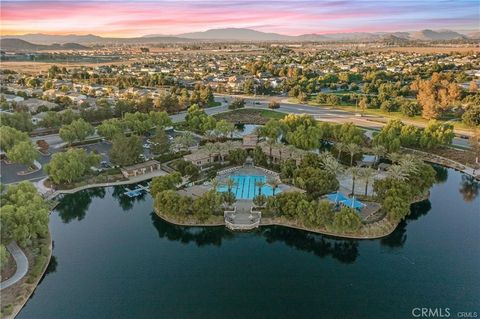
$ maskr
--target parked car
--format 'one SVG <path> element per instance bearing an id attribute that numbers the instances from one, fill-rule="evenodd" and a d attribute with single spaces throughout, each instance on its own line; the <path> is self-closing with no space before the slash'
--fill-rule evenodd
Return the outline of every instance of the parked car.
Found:
<path id="1" fill-rule="evenodd" d="M 142 146 L 145 147 L 143 148 L 150 149 L 150 144 L 146 143 Z"/>

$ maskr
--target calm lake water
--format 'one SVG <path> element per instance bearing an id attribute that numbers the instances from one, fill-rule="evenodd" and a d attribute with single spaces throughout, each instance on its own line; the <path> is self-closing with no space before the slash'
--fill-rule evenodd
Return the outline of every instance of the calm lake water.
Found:
<path id="1" fill-rule="evenodd" d="M 232 233 L 223 228 L 178 227 L 164 222 L 152 212 L 152 200 L 148 195 L 135 201 L 125 196 L 122 187 L 89 190 L 66 196 L 51 217 L 50 227 L 54 242 L 53 258 L 47 273 L 18 318 L 52 319 L 95 318 L 357 318 L 412 318 L 411 311 L 413 307 L 448 307 L 455 318 L 457 311 L 480 311 L 480 201 L 478 185 L 454 170 L 438 169 L 442 180 L 432 188 L 430 200 L 412 206 L 412 214 L 392 235 L 384 239 L 365 241 L 341 240 L 281 227 L 265 227 L 251 233 Z"/>

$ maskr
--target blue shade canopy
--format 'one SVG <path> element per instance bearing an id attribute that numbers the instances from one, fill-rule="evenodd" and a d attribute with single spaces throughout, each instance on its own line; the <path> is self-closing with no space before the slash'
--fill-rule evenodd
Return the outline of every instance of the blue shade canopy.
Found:
<path id="1" fill-rule="evenodd" d="M 363 203 L 355 199 L 355 197 L 341 201 L 342 204 L 347 207 L 352 208 L 359 210 L 365 206 Z"/>
<path id="2" fill-rule="evenodd" d="M 348 199 L 348 198 L 343 195 L 342 193 L 337 191 L 337 192 L 332 193 L 327 195 L 327 197 L 330 201 L 335 203 L 336 204 L 337 204 Z"/>

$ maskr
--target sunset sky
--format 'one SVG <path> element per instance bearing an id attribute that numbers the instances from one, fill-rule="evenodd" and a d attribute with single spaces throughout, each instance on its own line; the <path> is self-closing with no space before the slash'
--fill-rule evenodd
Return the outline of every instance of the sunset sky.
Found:
<path id="1" fill-rule="evenodd" d="M 385 1 L 360 0 L 330 1 L 317 0 L 289 1 L 281 0 L 247 1 L 210 1 L 194 0 L 172 1 L 26 1 L 9 1 L 1 0 L 1 19 L 2 35 L 10 35 L 30 33 L 65 34 L 93 34 L 107 36 L 129 37 L 150 34 L 159 34 L 172 35 L 181 33 L 228 27 L 249 28 L 260 31 L 296 35 L 310 33 L 408 31 L 430 28 L 428 29 L 479 30 L 479 0 L 461 0 L 447 1 L 435 0 L 413 1 L 409 0 Z"/>

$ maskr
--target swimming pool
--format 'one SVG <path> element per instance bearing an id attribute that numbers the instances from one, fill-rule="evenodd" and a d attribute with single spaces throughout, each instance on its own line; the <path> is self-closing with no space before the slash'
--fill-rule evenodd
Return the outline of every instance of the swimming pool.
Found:
<path id="1" fill-rule="evenodd" d="M 259 194 L 259 187 L 255 186 L 257 182 L 261 181 L 265 183 L 267 182 L 266 176 L 256 175 L 232 175 L 229 177 L 235 181 L 235 186 L 233 186 L 231 190 L 235 195 L 237 199 L 252 199 Z M 273 196 L 273 190 L 271 186 L 266 183 L 261 189 L 261 194 L 268 196 Z M 224 183 L 216 189 L 220 192 L 227 192 L 228 188 Z M 275 194 L 280 193 L 280 189 L 275 189 Z"/>

